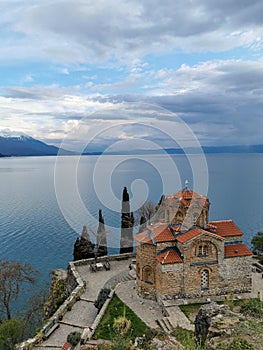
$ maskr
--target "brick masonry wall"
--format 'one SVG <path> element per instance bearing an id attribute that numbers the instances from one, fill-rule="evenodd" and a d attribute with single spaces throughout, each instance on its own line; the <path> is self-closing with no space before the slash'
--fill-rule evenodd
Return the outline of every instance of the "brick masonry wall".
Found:
<path id="1" fill-rule="evenodd" d="M 165 264 L 163 265 L 159 263 L 157 264 L 156 273 L 156 289 L 157 295 L 167 296 L 168 295 L 174 296 L 179 294 L 182 292 L 183 282 L 183 263 L 169 264 Z"/>
<path id="2" fill-rule="evenodd" d="M 175 242 L 166 242 L 162 243 L 157 243 L 156 250 L 156 254 L 169 247 L 173 247 L 175 246 Z"/>
<path id="3" fill-rule="evenodd" d="M 145 298 L 155 299 L 156 291 L 155 283 L 156 279 L 155 271 L 156 269 L 156 248 L 154 245 L 144 244 L 139 244 L 136 249 L 136 287 L 137 293 L 141 296 Z M 143 280 L 143 272 L 146 266 L 152 268 L 153 275 L 151 279 L 152 282 L 150 283 Z"/>
<path id="4" fill-rule="evenodd" d="M 196 298 L 204 296 L 223 295 L 233 291 L 236 293 L 248 293 L 251 289 L 251 278 L 252 274 L 251 267 L 252 262 L 251 257 L 224 258 L 224 241 L 219 240 L 204 234 L 196 239 L 184 244 L 177 244 L 184 257 L 184 263 L 166 264 L 163 265 L 156 261 L 156 252 L 175 244 L 173 243 L 163 243 L 156 246 L 144 244 L 137 247 L 137 272 L 136 285 L 137 291 L 140 296 L 154 299 L 168 299 L 181 297 L 188 298 Z M 143 280 L 143 268 L 146 266 L 151 266 L 154 272 L 154 276 L 153 283 L 148 283 Z M 208 254 L 205 256 L 199 256 L 199 246 L 203 244 L 208 245 Z M 206 270 L 208 275 L 208 285 L 206 289 L 201 283 L 203 270 Z"/>

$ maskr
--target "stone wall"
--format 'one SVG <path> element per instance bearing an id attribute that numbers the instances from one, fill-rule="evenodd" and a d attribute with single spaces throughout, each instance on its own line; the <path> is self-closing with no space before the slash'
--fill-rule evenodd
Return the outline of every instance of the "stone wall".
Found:
<path id="1" fill-rule="evenodd" d="M 242 236 L 228 236 L 224 237 L 225 241 L 228 242 L 242 242 Z"/>
<path id="2" fill-rule="evenodd" d="M 176 246 L 175 245 L 175 243 L 173 242 L 165 242 L 161 243 L 157 243 L 156 248 L 156 254 L 167 248 L 172 247 Z"/>
<path id="3" fill-rule="evenodd" d="M 136 288 L 139 295 L 145 298 L 155 299 L 155 288 L 156 290 L 155 284 L 156 278 L 155 274 L 156 266 L 156 247 L 153 245 L 147 244 L 137 245 L 136 268 Z"/>
<path id="4" fill-rule="evenodd" d="M 219 266 L 216 262 L 216 264 L 212 265 L 207 264 L 199 266 L 189 266 L 185 269 L 184 278 L 184 295 L 187 297 L 198 297 L 204 295 L 210 296 L 218 293 L 220 288 L 222 288 L 224 283 L 223 279 L 219 275 Z M 201 284 L 201 277 L 203 271 L 207 271 L 208 275 L 208 287 L 206 288 L 202 289 Z"/>
<path id="5" fill-rule="evenodd" d="M 262 302 L 263 300 L 263 267 L 261 264 L 257 263 L 255 264 L 254 262 L 253 266 L 252 275 L 252 296 L 255 298 L 259 298 Z M 256 268 L 255 266 L 256 264 Z"/>
<path id="6" fill-rule="evenodd" d="M 161 265 L 163 264 L 158 263 L 156 269 L 156 295 L 157 299 L 164 297 L 166 298 L 168 295 L 172 297 L 178 295 L 182 294 L 183 282 L 183 263 L 171 264 L 167 264 Z"/>
<path id="7" fill-rule="evenodd" d="M 246 256 L 244 257 L 239 257 L 229 258 L 225 259 L 220 270 L 221 275 L 223 276 L 226 282 L 226 286 L 229 292 L 232 290 L 239 293 L 251 291 L 252 285 L 252 256 Z"/>
<path id="8" fill-rule="evenodd" d="M 223 260 L 224 252 L 224 245 L 223 241 L 218 241 L 214 239 L 208 238 L 208 236 L 204 235 L 199 238 L 194 240 L 194 242 L 189 242 L 189 244 L 185 244 L 181 249 L 182 253 L 184 256 L 184 260 L 186 264 L 195 263 L 217 262 L 218 260 L 222 261 Z M 199 249 L 200 245 L 202 247 L 207 247 L 207 253 L 202 255 L 203 254 L 199 254 Z"/>

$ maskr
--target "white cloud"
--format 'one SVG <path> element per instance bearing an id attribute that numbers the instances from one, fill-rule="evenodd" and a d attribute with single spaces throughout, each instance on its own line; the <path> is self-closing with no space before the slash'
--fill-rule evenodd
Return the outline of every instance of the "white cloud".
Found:
<path id="1" fill-rule="evenodd" d="M 131 62 L 150 53 L 157 54 L 176 49 L 192 52 L 200 52 L 205 50 L 217 52 L 243 46 L 255 49 L 261 48 L 263 32 L 262 22 L 263 4 L 261 0 L 252 0 L 248 2 L 242 0 L 229 3 L 229 1 L 183 0 L 177 1 L 170 0 L 140 1 L 126 1 L 118 0 L 110 1 L 55 0 L 51 1 L 17 2 L 5 4 L 3 13 L 2 24 L 13 29 L 13 45 L 6 45 L 8 39 L 4 39 L 2 47 L 4 54 L 9 54 L 18 47 L 17 55 L 21 57 L 30 56 L 49 56 L 58 61 L 79 62 L 99 60 L 116 59 L 124 62 L 128 60 Z"/>
<path id="2" fill-rule="evenodd" d="M 252 143 L 261 143 L 263 95 L 262 81 L 263 77 L 262 49 L 263 27 L 262 22 L 263 4 L 261 0 L 218 1 L 214 0 L 170 0 L 134 1 L 48 0 L 43 1 L 37 0 L 0 1 L 0 28 L 1 32 L 0 55 L 3 70 L 9 61 L 22 63 L 14 68 L 20 72 L 20 79 L 14 71 L 13 86 L 2 87 L 0 101 L 1 129 L 11 128 L 45 139 L 58 141 L 85 117 L 88 128 L 92 126 L 99 128 L 106 122 L 112 125 L 130 121 L 137 122 L 146 116 L 146 111 L 128 116 L 123 113 L 122 106 L 128 102 L 136 103 L 145 102 L 162 106 L 182 117 L 195 131 L 202 142 L 215 143 L 223 140 L 227 143 L 240 143 L 242 139 Z M 177 68 L 177 54 L 201 52 L 203 59 L 208 51 L 218 58 L 195 63 L 190 59 Z M 149 113 L 149 120 L 169 120 L 173 126 L 173 115 L 153 115 Z M 122 130 L 110 136 L 115 140 L 133 137 L 127 130 Z M 31 70 L 31 61 L 40 62 L 47 71 Z M 162 53 L 175 59 L 171 65 L 162 62 Z M 243 60 L 234 58 L 239 52 L 225 53 L 224 51 L 239 48 Z M 135 127 L 141 138 L 148 138 L 152 135 L 141 134 Z M 46 72 L 56 84 L 49 83 Z M 111 141 L 105 137 L 105 144 Z"/>

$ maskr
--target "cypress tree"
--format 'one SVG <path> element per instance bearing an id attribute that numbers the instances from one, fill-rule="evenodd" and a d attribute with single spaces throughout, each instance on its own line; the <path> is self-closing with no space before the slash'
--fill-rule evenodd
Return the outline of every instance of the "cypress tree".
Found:
<path id="1" fill-rule="evenodd" d="M 124 187 L 123 191 L 122 202 L 122 206 L 121 227 L 121 231 L 120 250 L 120 254 L 126 253 L 133 252 L 133 234 L 134 218 L 133 213 L 130 212 L 130 208 L 129 195 L 126 187 Z"/>
<path id="2" fill-rule="evenodd" d="M 146 225 L 147 221 L 145 217 L 145 216 L 142 215 L 140 218 L 140 222 L 139 233 L 144 231 L 146 229 Z"/>
<path id="3" fill-rule="evenodd" d="M 100 209 L 99 212 L 99 223 L 97 233 L 97 256 L 103 256 L 107 255 L 107 243 L 105 227 L 104 223 L 104 219 L 102 215 L 102 211 Z"/>

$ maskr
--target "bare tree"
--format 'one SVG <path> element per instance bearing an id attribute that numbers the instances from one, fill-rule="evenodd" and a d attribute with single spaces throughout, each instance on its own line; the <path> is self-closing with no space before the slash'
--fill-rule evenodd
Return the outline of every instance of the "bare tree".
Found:
<path id="1" fill-rule="evenodd" d="M 140 216 L 140 217 L 144 217 L 147 223 L 149 223 L 154 215 L 155 215 L 156 209 L 156 204 L 151 201 L 147 201 L 139 208 L 138 212 Z"/>
<path id="2" fill-rule="evenodd" d="M 1 308 L 5 314 L 7 320 L 11 320 L 11 303 L 17 300 L 18 297 L 23 288 L 26 283 L 34 284 L 36 280 L 35 276 L 39 273 L 31 265 L 27 263 L 23 264 L 13 260 L 10 261 L 6 260 L 2 260 L 0 263 L 0 300 Z"/>

